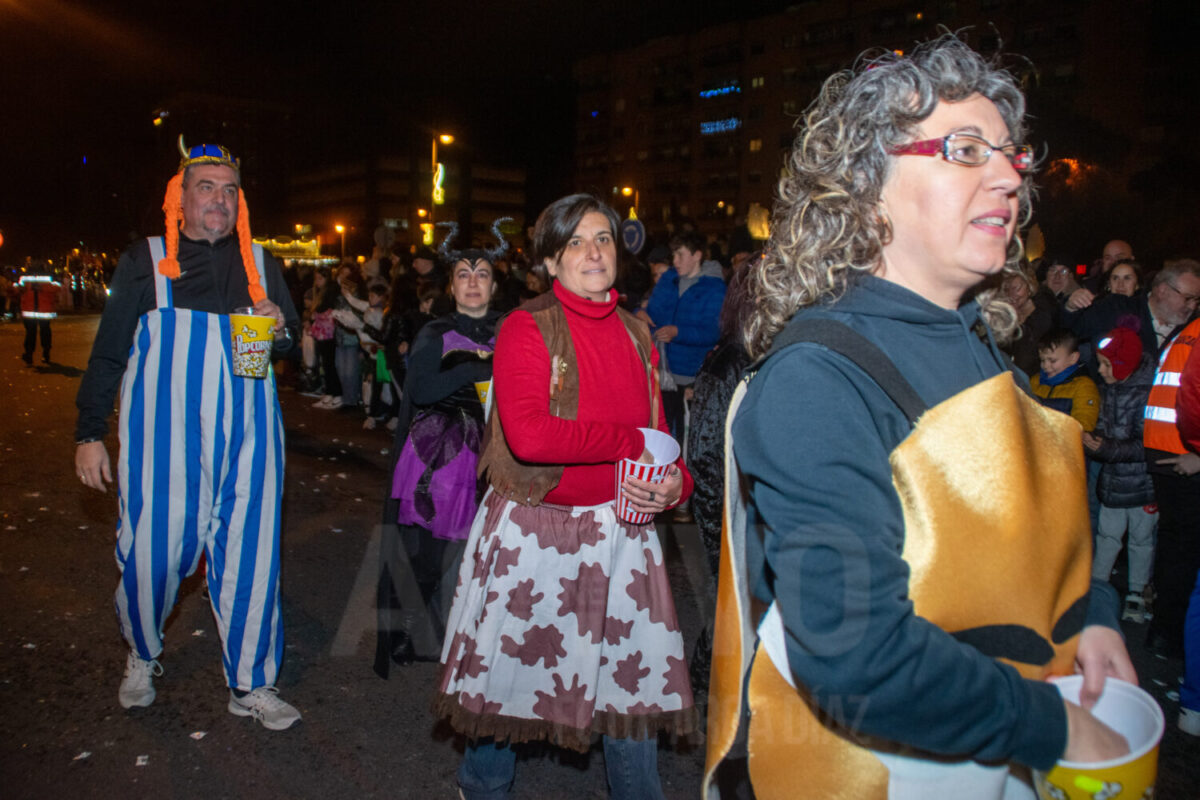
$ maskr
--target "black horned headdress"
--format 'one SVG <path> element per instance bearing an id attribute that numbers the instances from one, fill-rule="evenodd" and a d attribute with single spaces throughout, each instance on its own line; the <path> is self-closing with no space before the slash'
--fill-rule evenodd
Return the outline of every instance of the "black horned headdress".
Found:
<path id="1" fill-rule="evenodd" d="M 509 245 L 504 236 L 501 229 L 502 224 L 513 221 L 513 217 L 500 217 L 493 222 L 491 229 L 499 243 L 493 248 L 480 248 L 452 249 L 450 245 L 457 238 L 459 231 L 459 225 L 456 221 L 441 222 L 435 223 L 440 227 L 446 227 L 449 231 L 439 246 L 438 253 L 444 264 L 452 266 L 459 261 L 465 260 L 469 263 L 473 264 L 480 260 L 484 260 L 492 265 L 509 250 Z"/>

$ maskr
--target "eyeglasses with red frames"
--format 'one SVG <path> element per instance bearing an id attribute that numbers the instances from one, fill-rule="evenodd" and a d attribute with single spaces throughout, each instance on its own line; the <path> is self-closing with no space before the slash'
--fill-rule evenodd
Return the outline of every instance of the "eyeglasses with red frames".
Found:
<path id="1" fill-rule="evenodd" d="M 980 166 L 985 165 L 993 153 L 1000 152 L 1007 158 L 1014 170 L 1023 175 L 1033 170 L 1034 154 L 1031 146 L 1012 144 L 997 146 L 974 134 L 954 133 L 943 137 L 918 141 L 896 147 L 888 151 L 893 155 L 924 155 L 929 156 L 942 155 L 946 161 L 967 166 Z"/>

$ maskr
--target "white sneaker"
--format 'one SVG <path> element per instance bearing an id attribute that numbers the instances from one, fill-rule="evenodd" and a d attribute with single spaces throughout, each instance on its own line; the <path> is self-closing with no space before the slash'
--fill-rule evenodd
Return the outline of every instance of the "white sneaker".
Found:
<path id="1" fill-rule="evenodd" d="M 1200 710 L 1196 710 L 1185 708 L 1181 706 L 1177 725 L 1180 730 L 1190 735 L 1200 737 Z"/>
<path id="2" fill-rule="evenodd" d="M 312 404 L 312 408 L 325 408 L 334 398 L 330 395 L 323 395 L 319 400 Z"/>
<path id="3" fill-rule="evenodd" d="M 232 714 L 243 717 L 252 716 L 266 728 L 272 730 L 285 730 L 302 718 L 298 710 L 278 697 L 278 691 L 274 686 L 255 688 L 243 697 L 239 698 L 231 691 L 228 709 Z"/>
<path id="4" fill-rule="evenodd" d="M 1124 602 L 1124 608 L 1122 616 L 1122 620 L 1129 621 L 1140 624 L 1145 622 L 1147 614 L 1144 598 L 1141 593 L 1131 593 L 1126 595 Z"/>
<path id="5" fill-rule="evenodd" d="M 330 410 L 335 410 L 341 408 L 343 405 L 343 400 L 341 396 L 336 396 L 331 399 L 329 403 L 323 407 Z"/>
<path id="6" fill-rule="evenodd" d="M 163 669 L 157 660 L 143 660 L 131 651 L 128 655 L 124 676 L 119 689 L 119 703 L 123 708 L 144 707 L 151 705 L 156 697 L 156 692 L 153 685 L 153 678 L 163 674 Z"/>

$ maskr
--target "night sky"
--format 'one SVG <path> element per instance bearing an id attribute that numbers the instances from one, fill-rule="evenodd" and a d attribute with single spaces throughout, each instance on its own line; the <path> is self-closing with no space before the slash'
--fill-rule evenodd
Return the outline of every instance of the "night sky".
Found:
<path id="1" fill-rule="evenodd" d="M 570 66 L 578 56 L 637 45 L 655 35 L 681 32 L 741 15 L 770 13 L 787 3 L 719 0 L 699 4 L 677 0 L 609 0 L 589 4 L 543 0 L 313 3 L 252 1 L 201 3 L 125 1 L 0 0 L 0 95 L 4 107 L 0 154 L 0 227 L 7 241 L 0 249 L 0 264 L 16 263 L 27 254 L 50 255 L 69 244 L 77 229 L 91 227 L 77 218 L 96 211 L 73 202 L 75 189 L 100 173 L 109 184 L 136 159 L 163 158 L 162 149 L 175 147 L 150 126 L 153 111 L 175 92 L 192 91 L 280 102 L 297 111 L 294 134 L 301 150 L 317 160 L 350 156 L 405 129 L 452 129 L 493 163 L 541 162 L 548 150 L 569 159 L 574 132 L 554 129 L 553 119 L 571 119 Z M 542 164 L 530 179 L 555 170 Z M 113 242 L 127 232 L 112 231 Z"/>
<path id="2" fill-rule="evenodd" d="M 146 230 L 175 157 L 171 138 L 150 124 L 154 111 L 178 93 L 190 92 L 267 101 L 292 109 L 292 127 L 287 133 L 287 162 L 328 163 L 369 153 L 403 152 L 432 130 L 450 130 L 482 163 L 526 165 L 531 206 L 569 190 L 574 142 L 571 64 L 581 56 L 630 48 L 658 35 L 684 33 L 720 21 L 771 14 L 796 0 L 598 0 L 587 4 L 568 0 L 349 0 L 339 3 L 216 0 L 208 3 L 78 0 L 0 0 L 0 232 L 0 266 L 20 263 L 26 255 L 53 257 L 85 239 L 87 248 L 112 249 Z M 1139 194 L 1078 215 L 1082 227 L 1120 228 L 1127 218 L 1141 214 L 1142 236 L 1165 227 L 1157 215 L 1174 213 L 1179 233 L 1159 238 L 1187 245 L 1200 240 L 1190 209 L 1199 208 L 1195 187 L 1200 178 L 1200 125 L 1185 123 L 1200 105 L 1194 50 L 1197 17 L 1192 3 L 1152 0 L 1138 8 L 1155 20 L 1149 51 L 1157 90 L 1175 95 L 1178 123 L 1159 144 L 1121 141 L 1107 149 L 1136 148 L 1146 165 L 1159 165 L 1129 180 Z M 1102 120 L 1078 120 L 1069 135 L 1055 133 L 1055 152 L 1106 151 Z M 1176 198 L 1162 208 L 1146 212 L 1144 198 Z M 1031 109 L 1044 117 L 1034 128 L 1049 128 L 1053 109 Z M 1050 209 L 1050 195 L 1044 192 L 1038 208 Z M 1094 114 L 1122 113 L 1118 105 Z"/>

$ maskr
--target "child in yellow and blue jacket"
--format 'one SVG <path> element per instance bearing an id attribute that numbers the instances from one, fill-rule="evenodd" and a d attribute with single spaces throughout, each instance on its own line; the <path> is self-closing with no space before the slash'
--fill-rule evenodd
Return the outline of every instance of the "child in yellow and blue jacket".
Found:
<path id="1" fill-rule="evenodd" d="M 1031 388 L 1042 404 L 1071 416 L 1077 420 L 1086 432 L 1092 431 L 1097 423 L 1100 409 L 1100 397 L 1096 385 L 1083 369 L 1079 361 L 1078 339 L 1067 329 L 1053 329 L 1038 341 L 1038 350 L 1041 372 L 1031 378 Z"/>

